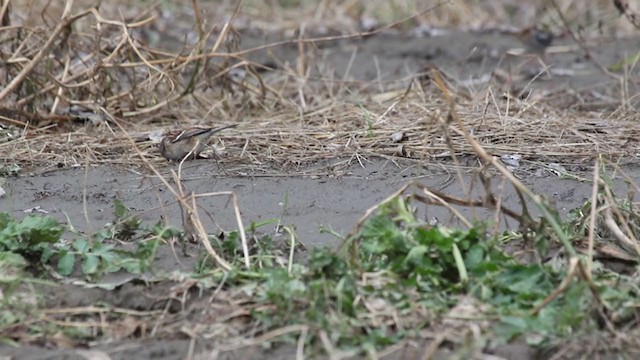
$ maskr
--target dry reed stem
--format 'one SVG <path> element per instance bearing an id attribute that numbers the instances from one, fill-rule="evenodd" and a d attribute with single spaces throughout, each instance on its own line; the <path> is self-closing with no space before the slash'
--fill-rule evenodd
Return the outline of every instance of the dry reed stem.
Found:
<path id="1" fill-rule="evenodd" d="M 209 240 L 208 235 L 199 217 L 195 200 L 195 195 L 192 193 L 190 197 L 191 201 L 188 205 L 192 210 L 188 210 L 189 220 L 194 226 L 199 239 L 209 254 L 215 261 L 218 265 L 226 271 L 230 271 L 233 267 L 213 249 Z"/>
<path id="2" fill-rule="evenodd" d="M 185 194 L 183 187 L 182 180 L 180 176 L 180 171 L 176 174 L 172 169 L 171 173 L 179 196 L 176 200 L 179 202 L 182 214 L 183 226 L 185 233 L 202 243 L 209 254 L 213 258 L 217 265 L 226 271 L 230 271 L 233 267 L 213 249 L 209 241 L 208 235 L 200 218 L 196 201 L 196 195 L 193 193 Z"/>
<path id="3" fill-rule="evenodd" d="M 240 236 L 246 269 L 251 269 L 250 260 L 250 256 L 249 252 L 248 243 L 246 236 L 242 219 L 237 194 L 234 192 L 227 191 L 225 192 L 217 192 L 203 193 L 194 195 L 194 197 L 200 197 L 219 196 L 223 195 L 231 197 L 233 204 L 234 209 L 234 213 L 236 220 L 238 228 L 238 232 Z"/>
<path id="4" fill-rule="evenodd" d="M 591 204 L 588 235 L 588 241 L 587 264 L 586 273 L 591 277 L 592 273 L 593 257 L 594 242 L 595 238 L 596 222 L 596 216 L 597 200 L 598 192 L 600 181 L 600 164 L 599 159 L 596 159 L 594 165 L 593 185 L 592 188 Z"/>

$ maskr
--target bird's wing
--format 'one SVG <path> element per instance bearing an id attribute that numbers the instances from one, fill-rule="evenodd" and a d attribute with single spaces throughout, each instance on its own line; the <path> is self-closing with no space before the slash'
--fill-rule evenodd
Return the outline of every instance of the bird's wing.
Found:
<path id="1" fill-rule="evenodd" d="M 199 136 L 207 133 L 211 131 L 213 128 L 191 128 L 183 131 L 171 141 L 174 143 L 184 139 L 186 139 Z"/>

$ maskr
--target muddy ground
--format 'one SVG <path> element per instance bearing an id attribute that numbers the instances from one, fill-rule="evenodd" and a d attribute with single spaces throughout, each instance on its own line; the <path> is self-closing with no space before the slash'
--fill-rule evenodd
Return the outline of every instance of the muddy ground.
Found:
<path id="1" fill-rule="evenodd" d="M 334 236 L 320 231 L 323 226 L 343 235 L 349 233 L 366 210 L 391 194 L 408 181 L 417 180 L 448 194 L 461 195 L 464 191 L 454 171 L 446 171 L 441 160 L 425 159 L 392 162 L 384 159 L 369 159 L 361 164 L 352 159 L 331 159 L 324 163 L 308 164 L 298 169 L 274 169 L 273 174 L 253 174 L 250 168 L 240 168 L 224 158 L 218 162 L 211 160 L 198 160 L 187 163 L 182 171 L 187 189 L 198 192 L 231 191 L 237 193 L 244 223 L 282 218 L 282 223 L 294 225 L 300 240 L 306 246 L 336 246 L 340 241 Z M 371 81 L 373 86 L 391 81 L 408 81 L 430 63 L 436 64 L 447 74 L 472 88 L 485 86 L 496 65 L 508 70 L 510 60 L 504 58 L 505 51 L 521 46 L 513 36 L 496 32 L 475 33 L 451 31 L 434 37 L 420 37 L 398 34 L 382 34 L 355 40 L 345 40 L 321 43 L 316 50 L 326 75 L 358 81 Z M 61 221 L 71 220 L 75 227 L 90 232 L 113 220 L 113 198 L 119 198 L 135 214 L 152 223 L 162 216 L 172 225 L 181 226 L 179 210 L 158 180 L 138 167 L 93 167 L 71 168 L 31 176 L 27 174 L 9 178 L 3 186 L 7 194 L 0 201 L 0 209 L 21 218 L 27 210 L 49 214 Z M 603 74 L 566 38 L 561 38 L 550 51 L 548 61 L 553 64 L 551 77 L 543 76 L 532 83 L 533 88 L 544 93 L 563 92 L 563 96 L 554 99 L 558 106 L 595 107 L 595 102 L 577 102 L 567 89 L 574 89 L 573 94 L 598 94 L 603 107 L 594 111 L 607 109 L 607 96 L 617 97 L 616 83 Z M 591 194 L 592 183 L 563 178 L 538 165 L 519 172 L 520 177 L 532 190 L 549 196 L 564 213 L 582 204 Z M 102 351 L 114 359 L 183 359 L 189 350 L 190 340 L 182 333 L 170 339 L 151 339 L 141 342 L 94 345 L 91 351 Z M 95 358 L 99 353 L 82 353 L 77 350 L 54 350 L 43 345 L 16 349 L 0 344 L 0 357 L 15 359 L 72 359 Z M 640 41 L 638 37 L 626 39 L 601 39 L 590 44 L 595 58 L 605 64 L 613 64 L 639 48 Z M 47 295 L 51 306 L 86 306 L 106 293 L 69 285 Z M 203 199 L 201 205 L 213 214 L 215 224 L 206 216 L 202 216 L 209 232 L 234 229 L 235 221 L 226 197 Z M 284 62 L 295 63 L 297 49 L 295 45 L 286 45 L 253 55 L 253 60 L 269 66 L 278 66 Z M 155 266 L 159 269 L 191 268 L 194 258 L 176 257 L 167 247 L 160 250 Z M 136 304 L 140 297 L 126 295 L 132 285 L 126 285 L 113 292 L 111 300 L 114 306 L 141 309 L 153 308 L 150 303 Z M 510 187 L 501 189 L 497 178 L 494 183 L 506 206 L 518 208 L 519 201 Z M 535 353 L 525 347 L 508 348 L 503 358 L 535 359 Z M 264 358 L 263 350 L 249 349 L 241 353 L 230 352 L 221 354 L 222 358 Z M 566 164 L 576 175 L 590 178 L 589 163 Z M 434 207 L 426 210 L 425 216 L 434 217 L 444 223 L 451 221 L 444 210 Z M 249 36 L 243 39 L 243 46 L 248 47 L 275 39 Z M 464 209 L 464 214 L 485 219 L 493 216 L 489 211 Z M 640 169 L 631 158 L 626 168 L 635 179 L 640 178 Z M 275 349 L 269 358 L 292 358 L 291 350 Z M 207 343 L 198 341 L 194 353 L 208 354 Z M 105 278 L 104 282 L 124 283 L 120 273 Z M 473 179 L 473 170 L 463 170 L 467 187 Z M 413 358 L 399 350 L 390 358 Z M 134 293 L 155 292 L 152 285 L 147 289 L 135 288 Z M 623 181 L 617 181 L 618 191 L 625 191 Z M 175 165 L 166 165 L 162 170 L 167 173 Z M 337 171 L 331 164 L 343 161 Z M 268 225 L 263 231 L 273 231 L 275 225 Z M 196 253 L 198 248 L 191 245 L 189 252 Z M 226 149 L 233 154 L 242 149 Z M 524 87 L 529 81 L 525 79 L 520 85 Z"/>
<path id="2" fill-rule="evenodd" d="M 469 187 L 473 189 L 470 193 L 473 198 L 481 198 L 484 192 L 473 170 L 465 171 L 462 185 L 455 173 L 446 173 L 436 167 L 373 159 L 362 166 L 354 164 L 336 176 L 332 174 L 319 175 L 321 167 L 308 170 L 317 175 L 265 176 L 231 176 L 222 174 L 228 163 L 217 163 L 207 160 L 196 160 L 183 167 L 185 188 L 198 193 L 233 191 L 238 195 L 243 221 L 247 224 L 269 220 L 280 220 L 283 225 L 295 225 L 300 241 L 306 246 L 337 246 L 341 239 L 320 230 L 327 227 L 344 236 L 349 233 L 366 210 L 383 200 L 407 182 L 418 181 L 444 193 L 463 197 Z M 110 167 L 67 169 L 33 177 L 27 176 L 12 179 L 6 188 L 8 195 L 0 207 L 0 211 L 8 211 L 17 216 L 29 212 L 48 214 L 63 222 L 71 219 L 73 226 L 84 231 L 92 232 L 113 220 L 113 199 L 120 199 L 137 216 L 151 224 L 161 217 L 168 219 L 170 225 L 177 227 L 182 225 L 179 207 L 160 181 L 149 175 L 140 175 L 126 169 Z M 547 195 L 564 216 L 591 198 L 592 182 L 559 177 L 550 171 L 525 174 L 524 183 L 535 192 Z M 233 230 L 236 225 L 234 214 L 227 195 L 205 198 L 198 204 L 213 215 L 214 221 L 203 213 L 204 222 L 212 232 Z M 503 206 L 519 210 L 520 203 L 513 188 L 495 178 L 493 191 L 503 199 Z M 427 218 L 436 217 L 441 223 L 450 223 L 449 214 L 445 209 L 433 206 L 422 210 Z M 486 209 L 461 208 L 461 212 L 467 217 L 490 220 L 494 214 Z M 634 178 L 640 178 L 640 167 L 629 165 L 624 169 Z M 627 188 L 619 177 L 615 182 L 619 195 Z M 588 180 L 592 174 L 585 171 L 572 173 Z M 159 262 L 169 267 L 177 266 L 173 259 Z M 502 228 L 511 228 L 507 218 L 500 223 Z M 273 231 L 276 226 L 274 222 L 262 230 Z M 86 197 L 86 214 L 84 202 Z"/>

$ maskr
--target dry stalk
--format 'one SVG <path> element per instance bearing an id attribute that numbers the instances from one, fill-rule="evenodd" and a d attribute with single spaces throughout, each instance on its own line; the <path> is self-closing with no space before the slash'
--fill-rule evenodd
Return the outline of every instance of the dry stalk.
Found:
<path id="1" fill-rule="evenodd" d="M 467 187 L 461 172 L 461 165 L 456 154 L 457 151 L 452 138 L 449 128 L 449 124 L 452 120 L 450 115 L 449 115 L 445 121 L 440 115 L 437 119 L 439 125 L 444 135 L 446 143 L 452 159 L 454 162 L 457 176 L 462 188 L 469 198 L 471 189 Z M 437 87 L 444 96 L 446 101 L 450 105 L 449 113 L 452 114 L 455 102 L 452 95 L 449 91 L 449 87 L 445 84 L 444 80 L 436 68 L 431 68 L 431 73 Z"/>
<path id="2" fill-rule="evenodd" d="M 615 206 L 614 208 L 610 203 L 605 210 L 604 218 L 606 227 L 615 237 L 619 242 L 620 245 L 626 250 L 632 252 L 632 257 L 637 257 L 640 253 L 640 246 L 636 239 L 629 237 L 633 235 L 628 228 L 626 229 L 630 232 L 625 233 L 614 219 L 612 214 L 615 210 Z M 623 226 L 627 227 L 625 222 L 623 222 Z"/>
<path id="3" fill-rule="evenodd" d="M 614 334 L 616 333 L 614 325 L 608 315 L 609 309 L 600 296 L 598 287 L 592 280 L 590 275 L 586 270 L 583 263 L 576 257 L 572 257 L 569 261 L 567 274 L 561 283 L 556 289 L 541 302 L 537 305 L 530 312 L 531 315 L 536 315 L 552 301 L 565 291 L 571 284 L 574 278 L 578 277 L 587 283 L 592 294 L 598 303 L 601 314 L 601 318 L 603 319 L 607 329 L 610 333 Z"/>
<path id="4" fill-rule="evenodd" d="M 599 171 L 600 163 L 597 157 L 594 164 L 593 186 L 592 189 L 591 204 L 589 224 L 588 240 L 587 267 L 586 272 L 590 278 L 592 273 L 593 257 L 593 253 L 595 238 L 596 223 L 596 219 L 597 211 L 596 213 L 598 195 L 598 191 L 600 180 L 600 176 Z"/>
<path id="5" fill-rule="evenodd" d="M 69 26 L 74 22 L 90 13 L 94 9 L 90 9 L 81 12 L 73 16 L 68 16 L 67 12 L 64 13 L 62 20 L 53 30 L 47 41 L 45 43 L 31 60 L 21 71 L 5 88 L 0 91 L 0 102 L 9 94 L 14 91 L 17 86 L 21 83 L 40 61 L 60 34 Z M 67 6 L 72 3 L 74 1 L 67 0 Z"/>
<path id="6" fill-rule="evenodd" d="M 10 4 L 11 0 L 3 0 L 2 2 L 2 6 L 0 9 L 0 17 L 1 21 L 0 26 L 5 27 L 11 26 L 10 25 L 10 18 L 9 16 L 11 11 L 11 7 Z"/>
<path id="7" fill-rule="evenodd" d="M 296 360 L 303 360 L 305 359 L 304 352 L 304 347 L 308 333 L 308 329 L 303 329 L 300 334 L 297 344 L 296 349 Z"/>
<path id="8" fill-rule="evenodd" d="M 269 341 L 278 337 L 292 333 L 301 333 L 305 332 L 308 333 L 309 329 L 309 325 L 302 325 L 297 324 L 293 325 L 290 325 L 275 329 L 254 338 L 249 340 L 244 340 L 242 344 L 239 345 L 223 346 L 220 347 L 220 351 L 225 352 L 236 350 L 247 347 L 252 346 L 259 345 L 265 342 Z"/>
<path id="9" fill-rule="evenodd" d="M 494 210 L 498 209 L 503 213 L 521 223 L 525 222 L 524 216 L 508 208 L 503 205 L 499 207 L 496 206 L 497 202 L 493 201 L 475 200 L 463 199 L 451 196 L 438 191 L 429 189 L 426 185 L 416 183 L 415 185 L 426 193 L 430 197 L 426 198 L 417 194 L 413 194 L 412 196 L 425 203 L 435 205 L 445 206 L 451 210 L 452 210 L 451 205 L 462 206 L 473 208 L 478 208 L 483 207 Z M 457 218 L 459 219 L 469 225 L 469 223 L 460 213 Z M 489 192 L 488 197 L 493 197 Z"/>
<path id="10" fill-rule="evenodd" d="M 207 233 L 199 216 L 195 199 L 196 195 L 191 192 L 188 196 L 188 203 L 183 192 L 183 186 L 179 177 L 176 173 L 172 171 L 172 175 L 181 195 L 178 199 L 183 215 L 183 224 L 185 232 L 194 237 L 195 240 L 199 240 L 205 247 L 210 256 L 214 259 L 216 263 L 226 271 L 230 271 L 233 267 L 214 250 L 210 243 Z"/>
<path id="11" fill-rule="evenodd" d="M 603 188 L 605 205 L 604 212 L 604 223 L 607 228 L 615 237 L 619 241 L 619 245 L 626 251 L 630 252 L 632 256 L 636 257 L 640 255 L 640 245 L 631 228 L 633 221 L 629 221 L 629 217 L 622 213 L 618 205 L 618 201 L 609 185 L 604 181 L 599 183 Z M 632 202 L 628 205 L 632 206 Z"/>
<path id="12" fill-rule="evenodd" d="M 284 226 L 283 229 L 289 236 L 290 244 L 290 248 L 288 260 L 288 264 L 287 269 L 288 273 L 291 273 L 293 269 L 294 262 L 294 258 L 296 239 L 296 235 L 294 231 L 294 230 L 287 226 Z"/>
<path id="13" fill-rule="evenodd" d="M 421 184 L 417 184 L 418 188 L 419 186 L 428 198 L 425 198 L 419 195 L 415 194 L 412 196 L 427 204 L 436 204 L 444 207 L 448 209 L 451 213 L 455 215 L 457 219 L 461 221 L 468 229 L 473 227 L 472 223 L 468 220 L 456 209 L 451 205 L 455 201 L 447 201 L 444 199 L 453 200 L 453 198 L 446 196 L 443 197 L 430 190 L 429 190 L 427 186 Z M 469 204 L 469 202 L 466 203 Z"/>
<path id="14" fill-rule="evenodd" d="M 194 195 L 192 196 L 197 197 L 222 196 L 220 195 L 230 196 L 233 202 L 234 212 L 238 228 L 238 232 L 240 236 L 241 240 L 241 244 L 243 249 L 243 253 L 245 262 L 245 266 L 249 269 L 251 268 L 250 261 L 250 257 L 247 239 L 242 220 L 241 215 L 237 194 L 234 192 L 211 192 L 209 193 L 205 193 Z"/>

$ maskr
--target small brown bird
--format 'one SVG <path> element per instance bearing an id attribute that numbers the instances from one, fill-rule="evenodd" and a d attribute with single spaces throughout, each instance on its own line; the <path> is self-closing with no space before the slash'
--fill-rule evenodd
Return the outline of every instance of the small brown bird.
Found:
<path id="1" fill-rule="evenodd" d="M 554 34 L 547 30 L 543 30 L 536 26 L 531 26 L 520 31 L 517 35 L 520 40 L 526 47 L 526 52 L 537 55 L 543 57 L 548 47 L 550 46 L 554 39 Z"/>
<path id="2" fill-rule="evenodd" d="M 528 27 L 516 33 L 516 35 L 525 47 L 523 56 L 528 59 L 518 66 L 519 71 L 526 73 L 530 76 L 537 77 L 542 71 L 549 77 L 551 77 L 551 72 L 549 71 L 550 65 L 547 60 L 546 55 L 547 50 L 553 41 L 555 36 L 552 32 L 534 25 L 535 26 Z M 531 66 L 531 61 L 534 61 L 542 67 Z"/>
<path id="3" fill-rule="evenodd" d="M 211 136 L 220 131 L 237 126 L 237 124 L 233 124 L 216 128 L 209 128 L 195 127 L 180 131 L 179 130 L 167 132 L 159 145 L 159 150 L 164 157 L 169 160 L 177 161 L 189 156 L 189 158 L 194 159 L 205 149 Z"/>

